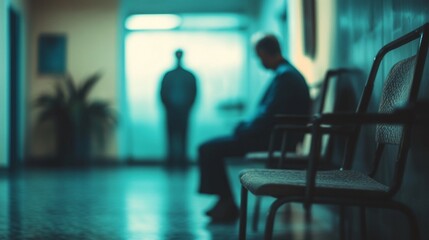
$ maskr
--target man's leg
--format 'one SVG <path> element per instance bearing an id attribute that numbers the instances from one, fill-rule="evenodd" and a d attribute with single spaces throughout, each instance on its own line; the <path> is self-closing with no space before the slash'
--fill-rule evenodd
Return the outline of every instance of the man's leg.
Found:
<path id="1" fill-rule="evenodd" d="M 181 167 L 187 167 L 188 163 L 187 148 L 188 138 L 187 134 L 188 128 L 188 118 L 187 113 L 183 113 L 178 122 L 179 127 L 178 127 L 177 131 L 178 137 L 178 162 Z"/>
<path id="2" fill-rule="evenodd" d="M 166 122 L 167 142 L 167 166 L 171 166 L 174 164 L 175 160 L 174 152 L 175 132 L 173 121 L 171 118 L 170 114 L 167 114 Z"/>
<path id="3" fill-rule="evenodd" d="M 222 137 L 207 142 L 201 145 L 199 149 L 200 188 L 199 193 L 216 195 L 219 197 L 219 201 L 212 210 L 208 211 L 208 215 L 212 217 L 213 220 L 218 221 L 223 221 L 234 220 L 238 215 L 238 209 L 233 198 L 232 190 L 229 181 L 224 161 L 226 157 L 243 156 L 246 151 L 246 147 L 245 143 L 232 137 Z"/>
<path id="4" fill-rule="evenodd" d="M 182 127 L 181 122 L 176 120 L 179 118 L 177 112 L 172 111 L 168 113 L 167 117 L 168 121 L 167 123 L 168 141 L 168 160 L 167 165 L 170 167 L 176 167 L 180 166 L 181 163 L 182 165 L 181 158 L 181 149 L 182 145 L 181 140 L 182 142 L 181 135 L 181 130 L 180 128 Z"/>

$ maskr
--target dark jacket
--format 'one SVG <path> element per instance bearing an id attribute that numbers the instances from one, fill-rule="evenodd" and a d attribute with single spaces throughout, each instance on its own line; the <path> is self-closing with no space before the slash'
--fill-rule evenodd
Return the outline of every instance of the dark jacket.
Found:
<path id="1" fill-rule="evenodd" d="M 170 71 L 165 74 L 162 80 L 160 93 L 162 102 L 164 105 L 167 111 L 171 111 L 179 114 L 188 112 L 192 106 L 195 100 L 196 96 L 196 79 L 193 73 L 190 72 L 179 66 L 175 69 Z"/>
<path id="2" fill-rule="evenodd" d="M 276 70 L 276 73 L 274 78 L 268 87 L 259 103 L 256 115 L 248 122 L 240 123 L 237 127 L 234 135 L 239 138 L 248 139 L 263 139 L 263 142 L 268 141 L 269 135 L 274 124 L 274 119 L 275 115 L 280 114 L 307 115 L 310 111 L 310 99 L 308 86 L 304 78 L 299 71 L 288 62 L 284 61 Z M 289 140 L 288 144 L 290 149 L 294 148 L 297 142 L 302 140 L 302 133 L 288 138 Z"/>

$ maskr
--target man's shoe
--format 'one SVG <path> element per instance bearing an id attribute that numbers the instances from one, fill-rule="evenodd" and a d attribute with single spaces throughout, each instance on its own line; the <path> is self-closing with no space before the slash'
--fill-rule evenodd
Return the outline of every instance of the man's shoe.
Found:
<path id="1" fill-rule="evenodd" d="M 233 203 L 228 203 L 230 204 L 222 204 L 216 205 L 213 209 L 208 211 L 206 214 L 211 217 L 212 221 L 212 223 L 223 223 L 232 222 L 237 220 L 239 216 L 239 211 L 237 206 Z"/>
<path id="2" fill-rule="evenodd" d="M 205 212 L 206 215 L 211 217 L 214 212 L 221 211 L 224 206 L 223 207 L 224 203 L 222 201 L 218 201 L 213 207 Z"/>

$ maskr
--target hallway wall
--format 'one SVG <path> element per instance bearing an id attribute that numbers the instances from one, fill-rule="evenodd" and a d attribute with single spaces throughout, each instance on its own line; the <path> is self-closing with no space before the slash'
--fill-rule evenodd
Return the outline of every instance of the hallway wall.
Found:
<path id="1" fill-rule="evenodd" d="M 314 1 L 315 21 L 314 20 L 315 32 L 315 40 L 314 44 L 315 48 L 315 52 L 313 56 L 305 53 L 305 28 L 311 23 L 311 19 L 306 18 L 304 15 L 303 0 L 298 1 L 292 0 L 287 0 L 287 6 L 286 19 L 288 32 L 286 36 L 289 43 L 289 58 L 303 74 L 310 85 L 316 84 L 322 81 L 325 74 L 326 70 L 333 66 L 334 57 L 333 55 L 336 51 L 336 39 L 333 37 L 336 31 L 332 27 L 337 18 L 335 5 L 336 5 L 337 0 L 324 0 L 322 4 L 320 1 Z M 311 1 L 306 1 L 310 3 Z"/>
<path id="2" fill-rule="evenodd" d="M 8 38 L 8 0 L 0 0 L 0 167 L 7 166 L 8 157 L 9 153 L 9 134 L 8 128 L 9 110 L 9 96 L 8 92 L 9 84 L 8 78 L 9 79 Z"/>
<path id="3" fill-rule="evenodd" d="M 26 12 L 27 4 L 25 0 L 0 0 L 0 167 L 7 167 L 9 163 L 10 139 L 10 81 L 10 62 L 9 23 L 9 11 L 11 7 L 21 16 L 20 29 L 22 38 L 20 43 L 17 44 L 20 52 L 21 65 L 19 70 L 24 71 L 25 65 L 25 30 Z M 19 141 L 22 140 L 22 129 L 18 129 Z M 19 80 L 22 82 L 25 78 L 25 74 L 21 73 Z M 22 150 L 24 143 L 20 142 L 18 148 Z M 18 123 L 18 128 L 22 128 L 23 122 Z M 22 110 L 18 107 L 17 107 L 21 115 L 24 114 Z M 22 158 L 22 154 L 17 157 Z"/>
<path id="4" fill-rule="evenodd" d="M 90 95 L 90 99 L 105 100 L 117 107 L 117 94 L 118 48 L 118 17 L 119 13 L 117 0 L 73 1 L 39 0 L 41 1 L 30 1 L 29 41 L 28 74 L 28 95 L 27 110 L 29 114 L 27 139 L 29 147 L 28 152 L 30 158 L 37 158 L 55 155 L 55 132 L 52 125 L 46 124 L 36 127 L 35 122 L 38 113 L 33 109 L 32 102 L 41 94 L 53 90 L 53 81 L 56 81 L 55 76 L 40 75 L 37 71 L 37 45 L 38 37 L 43 33 L 58 33 L 65 34 L 67 39 L 66 54 L 67 71 L 73 76 L 74 80 L 78 82 L 98 71 L 102 71 L 102 77 L 95 87 Z M 115 157 L 117 151 L 116 144 L 116 136 L 112 135 L 107 141 L 107 145 L 104 151 L 96 153 L 98 157 Z"/>

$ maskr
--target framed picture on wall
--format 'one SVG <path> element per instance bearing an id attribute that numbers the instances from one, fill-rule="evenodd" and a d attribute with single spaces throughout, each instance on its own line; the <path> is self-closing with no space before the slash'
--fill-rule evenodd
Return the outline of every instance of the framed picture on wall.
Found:
<path id="1" fill-rule="evenodd" d="M 304 37 L 304 53 L 308 56 L 314 58 L 316 53 L 316 21 L 315 23 L 316 15 L 315 17 L 316 11 L 316 5 L 315 0 L 303 0 L 303 9 Z"/>
<path id="2" fill-rule="evenodd" d="M 66 73 L 66 48 L 67 40 L 65 34 L 58 34 L 44 33 L 39 36 L 38 41 L 38 74 L 47 74 L 62 75 Z"/>

